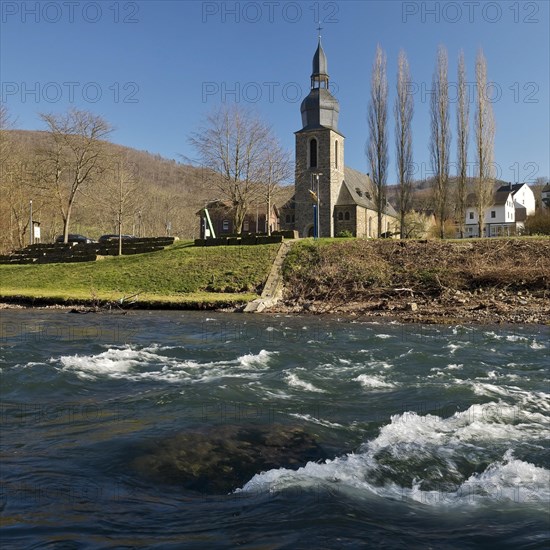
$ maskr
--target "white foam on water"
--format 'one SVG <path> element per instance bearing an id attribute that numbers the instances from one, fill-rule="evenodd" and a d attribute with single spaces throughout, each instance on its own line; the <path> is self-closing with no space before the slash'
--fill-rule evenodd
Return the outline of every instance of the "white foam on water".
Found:
<path id="1" fill-rule="evenodd" d="M 248 354 L 233 360 L 200 363 L 193 360 L 182 360 L 156 353 L 160 349 L 154 344 L 148 347 L 140 349 L 132 346 L 113 347 L 99 354 L 86 356 L 64 356 L 50 359 L 50 363 L 59 364 L 62 370 L 75 372 L 77 376 L 83 379 L 92 380 L 104 377 L 115 379 L 125 379 L 135 381 L 144 380 L 153 380 L 169 382 L 207 382 L 225 377 L 238 378 L 257 378 L 261 376 L 262 372 L 269 369 L 269 359 L 275 353 L 262 350 L 257 354 Z"/>
<path id="2" fill-rule="evenodd" d="M 237 360 L 241 366 L 249 368 L 264 368 L 268 367 L 269 360 L 271 356 L 278 354 L 278 352 L 270 352 L 265 350 L 261 350 L 258 354 L 249 354 L 241 356 Z"/>
<path id="3" fill-rule="evenodd" d="M 361 374 L 352 380 L 360 382 L 360 383 L 363 388 L 370 389 L 387 389 L 396 388 L 395 384 L 386 381 L 383 377 L 379 376 L 369 375 L 365 374 Z"/>
<path id="4" fill-rule="evenodd" d="M 449 364 L 446 368 L 445 366 L 445 370 L 459 370 L 463 369 L 464 364 Z"/>
<path id="5" fill-rule="evenodd" d="M 538 342 L 535 339 L 531 342 L 530 347 L 532 349 L 538 350 L 542 349 L 546 349 L 546 346 Z"/>
<path id="6" fill-rule="evenodd" d="M 375 337 L 382 339 L 394 338 L 396 336 L 394 336 L 387 334 L 376 334 Z"/>
<path id="7" fill-rule="evenodd" d="M 450 354 L 454 356 L 455 352 L 465 346 L 461 345 L 460 345 L 456 343 L 449 343 L 446 347 L 450 350 Z"/>
<path id="8" fill-rule="evenodd" d="M 274 492 L 296 487 L 311 488 L 326 487 L 356 494 L 357 490 L 377 495 L 392 500 L 413 500 L 432 507 L 451 506 L 468 506 L 497 501 L 503 501 L 547 507 L 550 502 L 550 470 L 515 458 L 510 450 L 506 451 L 502 459 L 491 463 L 484 471 L 473 474 L 461 481 L 442 485 L 446 489 L 432 490 L 421 490 L 423 480 L 419 477 L 413 480 L 411 486 L 403 487 L 390 479 L 382 485 L 373 474 L 392 467 L 386 462 L 380 465 L 376 457 L 383 450 L 386 457 L 389 453 L 397 463 L 394 467 L 397 474 L 407 466 L 407 460 L 414 460 L 421 456 L 434 456 L 444 460 L 453 474 L 459 474 L 454 466 L 454 458 L 463 454 L 467 455 L 482 443 L 486 445 L 497 439 L 507 438 L 512 441 L 528 437 L 521 430 L 509 431 L 510 424 L 478 419 L 471 408 L 445 419 L 432 415 L 420 416 L 413 412 L 392 416 L 390 424 L 382 427 L 378 437 L 364 444 L 359 453 L 351 453 L 322 463 L 310 462 L 297 470 L 281 468 L 255 474 L 238 492 Z M 476 424 L 483 425 L 483 430 L 472 432 Z"/>
<path id="9" fill-rule="evenodd" d="M 324 427 L 337 428 L 343 428 L 344 426 L 338 423 L 334 423 L 327 420 L 320 419 L 309 414 L 289 413 L 289 417 L 290 416 L 313 423 L 320 425 Z"/>
<path id="10" fill-rule="evenodd" d="M 308 382 L 301 380 L 296 374 L 291 372 L 285 371 L 285 380 L 289 386 L 297 388 L 311 392 L 321 393 L 325 393 L 325 390 L 318 388 L 312 384 Z"/>

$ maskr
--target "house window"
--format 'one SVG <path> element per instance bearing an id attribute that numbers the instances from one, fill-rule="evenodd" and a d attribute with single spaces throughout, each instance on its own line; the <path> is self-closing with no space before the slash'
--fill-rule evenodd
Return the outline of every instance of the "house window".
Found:
<path id="1" fill-rule="evenodd" d="M 474 219 L 474 214 L 475 213 L 471 212 L 469 214 L 469 219 L 472 220 Z"/>
<path id="2" fill-rule="evenodd" d="M 348 211 L 346 211 L 344 216 L 345 218 L 345 220 L 350 220 L 350 212 Z"/>
<path id="3" fill-rule="evenodd" d="M 496 218 L 496 211 L 491 211 L 491 218 L 494 218 L 492 219 Z"/>
<path id="4" fill-rule="evenodd" d="M 368 222 L 368 236 L 371 237 L 372 237 L 372 217 L 369 217 Z"/>
<path id="5" fill-rule="evenodd" d="M 340 211 L 338 214 L 338 220 L 341 221 L 343 220 L 343 212 Z"/>
<path id="6" fill-rule="evenodd" d="M 249 230 L 249 221 L 244 221 L 243 224 L 243 231 L 248 232 Z"/>
<path id="7" fill-rule="evenodd" d="M 336 139 L 335 144 L 335 168 L 338 169 L 338 142 Z"/>
<path id="8" fill-rule="evenodd" d="M 292 221 L 294 224 L 295 220 L 295 215 L 292 215 Z"/>
<path id="9" fill-rule="evenodd" d="M 226 232 L 229 231 L 229 220 L 223 220 L 222 225 L 222 231 Z"/>
<path id="10" fill-rule="evenodd" d="M 309 145 L 309 161 L 310 159 L 309 166 L 311 168 L 316 168 L 317 166 L 317 141 L 314 137 L 310 142 Z"/>

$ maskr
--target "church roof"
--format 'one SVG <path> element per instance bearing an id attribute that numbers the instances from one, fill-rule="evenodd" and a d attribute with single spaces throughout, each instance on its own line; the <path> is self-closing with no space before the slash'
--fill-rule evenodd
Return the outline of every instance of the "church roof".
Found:
<path id="1" fill-rule="evenodd" d="M 376 206 L 374 202 L 373 183 L 369 176 L 346 166 L 344 170 L 344 185 L 348 192 L 353 203 L 359 206 L 376 211 Z M 391 204 L 387 202 L 384 213 L 393 217 L 398 217 L 397 213 Z M 341 194 L 336 204 L 337 206 L 348 205 L 349 198 L 346 198 L 345 195 Z"/>
<path id="2" fill-rule="evenodd" d="M 302 102 L 301 108 L 303 126 L 302 131 L 322 127 L 329 128 L 338 131 L 337 126 L 339 111 L 339 103 L 332 95 L 328 89 L 322 88 L 313 88 Z"/>
<path id="3" fill-rule="evenodd" d="M 320 37 L 319 39 L 318 47 L 314 55 L 312 65 L 312 77 L 320 75 L 324 75 L 328 76 L 328 65 L 326 56 L 322 47 Z"/>

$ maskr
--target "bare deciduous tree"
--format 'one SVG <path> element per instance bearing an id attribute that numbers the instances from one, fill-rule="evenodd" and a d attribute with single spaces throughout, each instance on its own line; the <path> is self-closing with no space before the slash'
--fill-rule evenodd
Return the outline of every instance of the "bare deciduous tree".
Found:
<path id="1" fill-rule="evenodd" d="M 467 173 L 469 130 L 469 99 L 466 84 L 466 71 L 463 50 L 459 55 L 458 74 L 457 123 L 457 175 L 456 198 L 456 214 L 460 238 L 464 238 L 465 234 L 466 200 L 467 190 Z"/>
<path id="2" fill-rule="evenodd" d="M 411 93 L 411 80 L 409 66 L 405 52 L 401 49 L 398 60 L 397 93 L 394 109 L 395 121 L 395 133 L 396 159 L 398 178 L 398 206 L 400 217 L 400 234 L 401 238 L 407 237 L 406 222 L 406 215 L 411 205 L 412 179 L 413 173 L 412 150 L 412 121 L 414 109 L 413 97 Z"/>
<path id="3" fill-rule="evenodd" d="M 477 106 L 475 116 L 476 157 L 478 172 L 476 180 L 476 204 L 478 215 L 479 236 L 483 237 L 485 226 L 485 212 L 492 202 L 494 189 L 494 144 L 495 126 L 492 106 L 487 96 L 487 73 L 486 60 L 480 48 L 476 61 L 476 80 Z"/>
<path id="4" fill-rule="evenodd" d="M 387 183 L 388 152 L 387 137 L 387 105 L 388 87 L 386 73 L 386 55 L 378 44 L 372 70 L 370 100 L 368 110 L 369 139 L 366 152 L 371 171 L 371 178 L 373 182 L 373 189 L 374 201 L 377 211 L 378 236 L 382 235 L 382 225 L 383 217 L 386 207 Z"/>
<path id="5" fill-rule="evenodd" d="M 449 154 L 451 137 L 449 120 L 448 73 L 447 51 L 441 44 L 438 49 L 436 69 L 433 76 L 430 104 L 430 116 L 431 128 L 430 151 L 432 170 L 434 174 L 434 202 L 440 238 L 445 238 L 445 225 L 448 215 Z"/>
<path id="6" fill-rule="evenodd" d="M 270 215 L 274 199 L 276 199 L 278 194 L 282 191 L 281 184 L 288 182 L 293 172 L 292 162 L 289 153 L 277 144 L 277 145 L 267 150 L 264 166 L 265 175 L 263 179 L 264 189 L 264 195 L 266 207 L 266 231 L 268 235 L 271 235 Z"/>
<path id="7" fill-rule="evenodd" d="M 136 200 L 136 195 L 139 178 L 136 165 L 132 163 L 128 160 L 127 155 L 122 154 L 118 154 L 110 159 L 111 161 L 102 175 L 100 197 L 102 197 L 101 204 L 105 210 L 115 222 L 116 231 L 118 235 L 118 254 L 122 255 L 122 244 L 123 226 L 130 213 L 133 215 L 133 210 Z"/>
<path id="8" fill-rule="evenodd" d="M 544 207 L 544 204 L 542 200 L 542 189 L 548 185 L 549 179 L 548 177 L 537 177 L 532 185 L 530 185 L 535 197 L 536 210 L 538 211 Z"/>
<path id="9" fill-rule="evenodd" d="M 111 126 L 102 118 L 89 112 L 73 109 L 64 114 L 40 114 L 41 118 L 46 124 L 49 135 L 49 144 L 42 153 L 42 174 L 43 184 L 54 193 L 62 216 L 64 241 L 68 243 L 69 226 L 73 207 L 79 192 L 83 187 L 97 179 L 104 170 L 107 159 L 105 142 L 112 130 Z"/>
<path id="10" fill-rule="evenodd" d="M 205 171 L 206 184 L 210 186 L 213 192 L 219 193 L 221 198 L 228 200 L 233 208 L 233 225 L 236 232 L 241 233 L 243 222 L 251 205 L 258 201 L 262 182 L 266 178 L 265 162 L 270 148 L 278 148 L 277 143 L 269 126 L 252 111 L 238 105 L 223 106 L 206 117 L 205 125 L 193 134 L 189 141 L 196 151 Z"/>

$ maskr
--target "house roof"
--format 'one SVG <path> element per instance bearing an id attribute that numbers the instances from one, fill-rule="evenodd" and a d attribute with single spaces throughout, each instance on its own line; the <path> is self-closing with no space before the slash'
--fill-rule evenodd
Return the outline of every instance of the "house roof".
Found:
<path id="1" fill-rule="evenodd" d="M 547 183 L 545 187 L 542 190 L 542 192 L 550 192 L 550 183 Z"/>
<path id="2" fill-rule="evenodd" d="M 493 201 L 491 206 L 505 205 L 511 193 L 509 189 L 505 187 L 505 190 L 498 190 L 494 193 L 493 197 Z M 471 207 L 477 207 L 476 200 L 476 193 L 469 193 L 466 198 L 466 206 Z"/>
<path id="3" fill-rule="evenodd" d="M 512 192 L 512 195 L 515 195 L 523 186 L 527 186 L 528 187 L 527 183 L 519 183 L 513 184 L 509 183 L 501 186 L 497 189 L 497 192 L 505 191 Z"/>
<path id="4" fill-rule="evenodd" d="M 507 202 L 510 195 L 510 190 L 497 190 L 497 191 L 494 195 L 494 200 L 493 205 L 496 206 L 503 205 Z"/>

